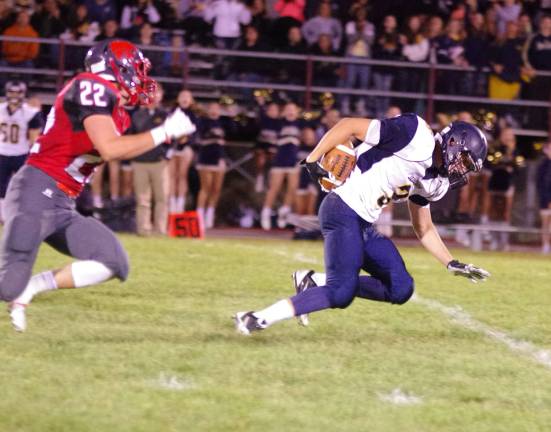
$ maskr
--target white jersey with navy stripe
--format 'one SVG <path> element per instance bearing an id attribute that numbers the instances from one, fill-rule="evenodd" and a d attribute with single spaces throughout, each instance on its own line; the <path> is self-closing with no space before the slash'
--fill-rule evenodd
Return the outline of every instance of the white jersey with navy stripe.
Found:
<path id="1" fill-rule="evenodd" d="M 39 111 L 39 110 L 24 103 L 14 112 L 10 113 L 7 102 L 0 103 L 0 155 L 7 156 L 18 156 L 28 154 L 31 144 L 28 138 L 28 133 L 29 125 Z"/>
<path id="2" fill-rule="evenodd" d="M 368 222 L 376 222 L 383 208 L 391 201 L 401 201 L 409 198 L 419 205 L 426 206 L 431 201 L 437 201 L 445 195 L 449 187 L 448 179 L 437 175 L 437 171 L 433 166 L 432 156 L 435 145 L 433 133 L 427 123 L 417 115 L 409 113 L 389 119 L 371 121 L 364 141 L 355 148 L 357 164 L 347 181 L 334 191 L 361 217 Z"/>

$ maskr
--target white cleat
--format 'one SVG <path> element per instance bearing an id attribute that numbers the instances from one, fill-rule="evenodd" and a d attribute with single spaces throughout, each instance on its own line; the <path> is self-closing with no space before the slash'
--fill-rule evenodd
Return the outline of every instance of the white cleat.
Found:
<path id="1" fill-rule="evenodd" d="M 317 285 L 311 276 L 315 273 L 313 270 L 299 270 L 294 272 L 292 276 L 296 294 L 299 294 L 304 291 Z M 308 314 L 304 314 L 296 317 L 300 325 L 305 326 L 309 326 L 309 319 Z"/>
<path id="2" fill-rule="evenodd" d="M 24 332 L 27 327 L 26 313 L 26 309 L 28 305 L 20 303 L 15 303 L 13 302 L 8 305 L 8 310 L 10 317 L 12 326 L 16 332 Z"/>

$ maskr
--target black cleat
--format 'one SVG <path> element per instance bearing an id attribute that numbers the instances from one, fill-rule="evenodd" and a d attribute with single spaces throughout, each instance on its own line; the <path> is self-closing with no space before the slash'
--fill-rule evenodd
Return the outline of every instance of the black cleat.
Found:
<path id="1" fill-rule="evenodd" d="M 236 330 L 240 333 L 244 335 L 249 335 L 253 332 L 262 330 L 266 328 L 266 325 L 262 325 L 256 316 L 255 317 L 252 310 L 248 312 L 238 312 L 233 318 L 236 326 Z"/>
<path id="2" fill-rule="evenodd" d="M 316 282 L 311 278 L 315 272 L 312 270 L 299 270 L 294 272 L 292 276 L 295 289 L 296 293 L 298 294 L 310 288 L 317 286 Z M 305 326 L 309 326 L 309 319 L 308 314 L 304 314 L 296 317 L 300 325 Z"/>

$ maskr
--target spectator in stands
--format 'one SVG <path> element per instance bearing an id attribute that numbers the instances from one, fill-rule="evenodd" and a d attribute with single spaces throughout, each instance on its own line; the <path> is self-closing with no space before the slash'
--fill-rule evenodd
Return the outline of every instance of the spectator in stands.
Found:
<path id="1" fill-rule="evenodd" d="M 108 20 L 118 20 L 116 2 L 112 0 L 85 0 L 83 4 L 86 6 L 88 12 L 88 16 L 91 22 L 96 22 L 101 25 Z"/>
<path id="2" fill-rule="evenodd" d="M 387 15 L 383 21 L 383 27 L 380 32 L 373 49 L 373 58 L 380 60 L 386 60 L 397 61 L 402 59 L 402 47 L 399 40 L 396 17 L 393 15 Z M 381 91 L 391 91 L 396 74 L 397 69 L 392 67 L 384 66 L 375 66 L 373 77 L 375 89 Z M 383 117 L 390 104 L 390 97 L 377 97 L 375 103 L 375 117 L 379 119 Z"/>
<path id="3" fill-rule="evenodd" d="M 424 35 L 422 31 L 422 21 L 420 15 L 413 15 L 407 18 L 404 30 L 400 36 L 400 42 L 402 46 L 402 55 L 405 60 L 416 63 L 424 62 L 428 61 L 430 46 L 429 40 Z M 406 68 L 400 68 L 398 75 L 398 89 L 402 91 L 411 92 L 422 92 L 426 87 L 426 76 L 423 70 Z M 408 100 L 404 102 L 407 111 L 418 112 L 423 112 L 422 101 Z"/>
<path id="4" fill-rule="evenodd" d="M 444 30 L 444 22 L 440 16 L 431 16 L 426 23 L 426 27 L 425 36 L 429 41 L 432 48 L 436 39 L 442 35 Z"/>
<path id="5" fill-rule="evenodd" d="M 146 22 L 154 26 L 160 22 L 161 17 L 152 0 L 132 0 L 131 2 L 123 7 L 120 24 L 120 28 L 125 32 L 127 37 L 131 39 L 135 38 L 141 26 Z"/>
<path id="6" fill-rule="evenodd" d="M 274 21 L 272 27 L 272 39 L 277 47 L 281 47 L 285 45 L 285 39 L 291 27 L 300 27 L 304 21 L 304 14 L 305 0 L 277 0 L 274 5 L 274 9 L 279 16 Z"/>
<path id="7" fill-rule="evenodd" d="M 32 16 L 30 22 L 41 38 L 58 38 L 66 29 L 65 21 L 62 17 L 61 11 L 56 0 L 45 0 L 42 4 L 38 5 L 37 10 Z M 39 64 L 48 67 L 57 66 L 59 51 L 59 46 L 56 44 L 41 44 L 39 52 Z"/>
<path id="8" fill-rule="evenodd" d="M 38 55 L 39 51 L 39 44 L 35 42 L 2 41 L 2 64 L 17 67 L 28 67 L 30 68 L 34 66 L 34 61 Z M 12 36 L 37 38 L 38 34 L 30 24 L 30 17 L 27 10 L 20 10 L 17 14 L 15 23 L 10 26 L 4 31 L 3 36 Z"/>
<path id="9" fill-rule="evenodd" d="M 497 16 L 496 9 L 492 7 L 486 8 L 485 17 L 485 29 L 488 36 L 491 40 L 495 40 L 497 37 Z"/>
<path id="10" fill-rule="evenodd" d="M 72 11 L 68 19 L 69 27 L 67 31 L 61 36 L 64 38 L 84 42 L 92 42 L 100 33 L 100 28 L 98 22 L 92 20 L 88 12 L 88 8 L 83 4 L 82 4 L 75 7 Z M 70 51 L 72 52 L 71 57 L 77 57 L 76 53 L 85 52 L 85 50 L 72 47 Z M 73 62 L 77 63 L 77 60 L 73 58 Z M 78 63 L 79 62 L 82 57 L 79 57 Z"/>
<path id="11" fill-rule="evenodd" d="M 342 25 L 338 19 L 331 17 L 331 5 L 329 1 L 324 0 L 320 3 L 318 15 L 306 21 L 302 27 L 302 31 L 307 43 L 311 46 L 319 42 L 321 34 L 328 35 L 332 44 L 333 51 L 338 51 L 340 48 L 342 36 Z"/>
<path id="12" fill-rule="evenodd" d="M 540 18 L 539 25 L 539 31 L 530 38 L 526 45 L 527 49 L 525 54 L 525 58 L 530 69 L 535 69 L 534 75 L 528 84 L 523 89 L 523 96 L 528 99 L 535 100 L 549 100 L 549 88 L 551 88 L 551 77 L 539 75 L 538 71 L 551 72 L 551 16 L 544 15 Z M 528 109 L 530 114 L 529 119 L 529 125 L 535 128 L 547 129 L 547 114 L 542 109 Z"/>
<path id="13" fill-rule="evenodd" d="M 61 15 L 61 11 L 56 1 L 57 0 L 44 0 L 43 4 L 38 5 L 38 9 L 32 16 L 30 22 L 33 27 L 38 33 L 41 38 L 56 38 L 65 31 L 66 27 L 64 20 Z"/>
<path id="14" fill-rule="evenodd" d="M 213 31 L 215 46 L 221 49 L 235 49 L 239 43 L 241 34 L 241 25 L 246 25 L 250 23 L 251 19 L 251 14 L 244 4 L 237 0 L 217 0 L 206 8 L 204 14 L 205 20 L 210 23 L 213 22 Z"/>
<path id="15" fill-rule="evenodd" d="M 132 165 L 134 180 L 134 188 L 136 196 L 136 226 L 138 235 L 147 236 L 154 233 L 163 235 L 167 234 L 169 182 L 169 170 L 167 156 L 168 146 L 163 144 L 133 159 Z M 167 116 L 166 110 L 162 106 L 163 90 L 159 84 L 154 100 L 149 106 L 140 108 L 132 114 L 132 120 L 131 133 L 143 132 L 161 124 Z M 152 218 L 152 208 L 154 209 Z"/>
<path id="16" fill-rule="evenodd" d="M 238 76 L 239 80 L 252 83 L 260 83 L 265 81 L 265 77 L 269 70 L 271 63 L 271 59 L 262 59 L 260 62 L 258 58 L 252 57 L 240 57 L 235 60 L 235 64 L 233 70 Z M 244 32 L 244 37 L 238 47 L 240 51 L 260 52 L 264 52 L 269 50 L 266 44 L 261 41 L 258 29 L 251 25 L 247 25 Z M 251 101 L 252 93 L 251 89 L 245 89 L 244 95 L 247 101 Z"/>
<path id="17" fill-rule="evenodd" d="M 519 29 L 519 37 L 525 40 L 531 39 L 533 32 L 532 20 L 531 16 L 527 13 L 522 13 L 518 19 Z"/>
<path id="18" fill-rule="evenodd" d="M 226 126 L 221 117 L 221 107 L 219 103 L 213 102 L 208 105 L 206 116 L 198 119 L 198 157 L 197 168 L 200 178 L 200 189 L 197 202 L 197 213 L 205 228 L 209 229 L 213 227 L 215 223 L 215 212 L 219 199 L 222 187 L 226 169 L 226 164 L 224 158 L 224 147 L 226 143 Z"/>
<path id="19" fill-rule="evenodd" d="M 371 57 L 372 46 L 375 36 L 375 28 L 373 24 L 366 20 L 366 9 L 358 9 L 354 20 L 347 23 L 345 27 L 345 31 L 347 43 L 346 52 L 347 57 L 355 59 L 367 59 Z M 344 81 L 344 87 L 352 89 L 352 88 L 367 89 L 369 86 L 370 70 L 370 65 L 350 63 L 346 65 L 346 73 Z M 365 116 L 367 112 L 368 101 L 366 95 L 358 98 L 357 102 L 356 113 L 361 116 Z M 350 95 L 344 95 L 341 100 L 341 110 L 344 115 L 350 115 Z"/>
<path id="20" fill-rule="evenodd" d="M 286 60 L 284 67 L 278 68 L 279 75 L 279 79 L 281 82 L 293 84 L 303 84 L 305 79 L 305 61 L 297 60 Z M 308 48 L 303 38 L 300 27 L 294 26 L 289 28 L 286 43 L 281 49 L 282 52 L 291 54 L 304 55 L 308 53 Z"/>
<path id="21" fill-rule="evenodd" d="M 210 26 L 205 22 L 204 15 L 206 9 L 212 0 L 180 0 L 176 9 L 177 15 L 181 22 L 181 26 L 185 31 L 184 37 L 187 45 L 194 44 L 207 45 L 209 38 Z"/>
<path id="22" fill-rule="evenodd" d="M 532 74 L 531 70 L 525 66 L 522 56 L 523 42 L 518 36 L 518 26 L 516 22 L 507 22 L 505 38 L 497 42 L 492 48 L 490 55 L 490 63 L 492 70 L 489 80 L 489 97 L 510 100 L 515 99 L 519 96 L 522 75 L 529 76 Z M 517 108 L 513 107 L 500 107 L 497 111 L 501 116 L 506 117 L 508 122 L 512 124 L 518 125 L 520 120 L 520 114 Z"/>
<path id="23" fill-rule="evenodd" d="M 135 41 L 135 43 L 142 46 L 141 48 L 144 54 L 150 61 L 152 65 L 152 74 L 164 76 L 167 75 L 170 67 L 170 55 L 165 55 L 168 53 L 158 50 L 151 50 L 147 49 L 147 46 L 155 46 L 161 44 L 156 40 L 153 27 L 148 22 L 144 22 L 139 29 L 139 36 Z"/>
<path id="24" fill-rule="evenodd" d="M 551 141 L 549 141 L 543 146 L 544 159 L 541 163 L 538 168 L 536 180 L 539 198 L 542 235 L 542 253 L 547 254 L 551 253 Z"/>
<path id="25" fill-rule="evenodd" d="M 265 0 L 250 0 L 249 4 L 249 8 L 251 15 L 251 20 L 249 24 L 255 27 L 260 35 L 262 42 L 266 44 L 271 44 L 271 40 L 267 36 L 271 33 L 271 29 L 272 21 L 268 17 L 266 8 L 266 4 Z"/>
<path id="26" fill-rule="evenodd" d="M 117 20 L 107 20 L 102 26 L 102 30 L 100 34 L 94 39 L 97 41 L 121 37 Z"/>
<path id="27" fill-rule="evenodd" d="M 354 0 L 348 9 L 348 17 L 354 19 L 359 11 L 363 11 L 367 14 L 369 6 L 369 0 Z"/>
<path id="28" fill-rule="evenodd" d="M 299 178 L 299 169 L 297 165 L 298 159 L 298 150 L 300 145 L 301 137 L 302 122 L 299 118 L 300 113 L 299 108 L 295 103 L 289 102 L 284 107 L 282 113 L 283 118 L 281 122 L 281 127 L 277 142 L 277 148 L 270 172 L 269 188 L 265 198 L 264 204 L 261 213 L 261 225 L 264 230 L 270 230 L 272 226 L 271 221 L 273 207 L 285 181 L 286 181 L 286 189 L 282 205 L 278 211 L 278 215 L 277 224 L 279 228 L 285 228 L 287 224 L 287 219 L 294 201 Z"/>
<path id="29" fill-rule="evenodd" d="M 296 192 L 294 207 L 294 213 L 301 215 L 316 215 L 316 206 L 320 188 L 318 184 L 314 183 L 304 166 L 300 168 L 299 183 Z M 316 134 L 312 128 L 303 128 L 301 136 L 301 142 L 299 147 L 298 158 L 300 160 L 306 159 L 306 158 L 317 144 Z"/>
<path id="30" fill-rule="evenodd" d="M 489 191 L 489 198 L 486 205 L 485 214 L 489 215 L 489 220 L 501 225 L 509 226 L 511 222 L 512 210 L 515 190 L 514 183 L 514 178 L 521 160 L 517 158 L 516 147 L 516 137 L 512 128 L 507 127 L 501 130 L 499 138 L 493 145 L 493 151 L 491 157 L 491 174 L 488 187 Z M 491 250 L 507 250 L 509 246 L 509 234 L 505 232 L 492 233 L 492 238 L 490 246 Z"/>
<path id="31" fill-rule="evenodd" d="M 487 82 L 486 75 L 481 69 L 488 65 L 488 57 L 490 42 L 484 28 L 485 26 L 484 16 L 480 13 L 471 13 L 469 16 L 469 32 L 467 37 L 464 42 L 464 56 L 467 63 L 472 66 L 478 69 L 474 72 L 466 72 L 467 76 L 465 80 L 465 88 L 468 95 L 479 96 L 486 96 L 487 92 Z"/>
<path id="32" fill-rule="evenodd" d="M 299 25 L 303 23 L 304 19 L 304 14 L 305 0 L 277 0 L 274 6 L 274 10 L 278 13 L 279 17 L 284 18 L 289 18 L 292 20 L 289 21 L 291 25 Z"/>
<path id="33" fill-rule="evenodd" d="M 178 140 L 172 157 L 169 164 L 170 170 L 170 198 L 169 213 L 180 213 L 186 210 L 186 200 L 189 188 L 188 181 L 189 170 L 193 160 L 194 155 L 193 146 L 195 139 L 195 134 L 183 137 Z M 179 92 L 177 99 L 177 108 L 181 109 L 190 119 L 193 124 L 197 124 L 197 118 L 194 111 L 195 102 L 192 93 L 188 90 L 183 90 Z"/>
<path id="34" fill-rule="evenodd" d="M 186 54 L 183 49 L 185 44 L 184 39 L 181 35 L 174 31 L 170 39 L 171 43 L 171 48 L 177 49 L 179 51 L 167 51 L 165 54 L 165 61 L 169 68 L 170 74 L 171 76 L 180 77 L 184 74 L 184 68 L 186 60 Z"/>
<path id="35" fill-rule="evenodd" d="M 314 85 L 330 87 L 336 87 L 338 77 L 337 72 L 339 68 L 339 64 L 335 62 L 315 60 L 313 70 L 313 81 Z M 333 49 L 331 36 L 327 34 L 320 34 L 318 42 L 311 47 L 311 53 L 316 56 L 335 56 L 336 54 Z"/>
<path id="36" fill-rule="evenodd" d="M 7 28 L 13 24 L 14 20 L 14 13 L 7 0 L 0 0 L 0 34 L 4 32 Z"/>
<path id="37" fill-rule="evenodd" d="M 465 56 L 464 43 L 466 35 L 462 21 L 456 20 L 450 20 L 447 25 L 446 29 L 446 33 L 438 37 L 434 40 L 434 44 L 438 63 L 460 67 L 464 67 L 468 66 Z M 438 74 L 437 86 L 439 90 L 447 94 L 464 94 L 467 92 L 466 85 L 466 74 L 462 71 L 439 71 Z"/>
<path id="38" fill-rule="evenodd" d="M 255 171 L 256 175 L 255 186 L 255 192 L 264 192 L 265 184 L 265 174 L 267 162 L 271 160 L 276 148 L 279 134 L 281 127 L 280 112 L 280 108 L 278 104 L 274 102 L 270 102 L 264 106 L 260 106 L 258 117 L 258 127 L 259 131 L 256 139 L 254 153 L 255 151 Z"/>
<path id="39" fill-rule="evenodd" d="M 516 22 L 521 14 L 522 9 L 521 5 L 517 3 L 517 0 L 504 0 L 502 5 L 498 2 L 495 3 L 496 17 L 497 37 L 501 38 L 505 37 L 507 23 L 512 21 Z"/>

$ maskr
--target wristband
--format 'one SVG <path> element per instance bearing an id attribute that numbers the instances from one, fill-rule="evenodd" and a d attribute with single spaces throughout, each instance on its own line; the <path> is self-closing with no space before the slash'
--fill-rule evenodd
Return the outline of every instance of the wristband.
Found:
<path id="1" fill-rule="evenodd" d="M 168 140 L 168 135 L 167 135 L 163 124 L 150 130 L 154 143 L 155 147 L 156 146 L 166 143 Z"/>

